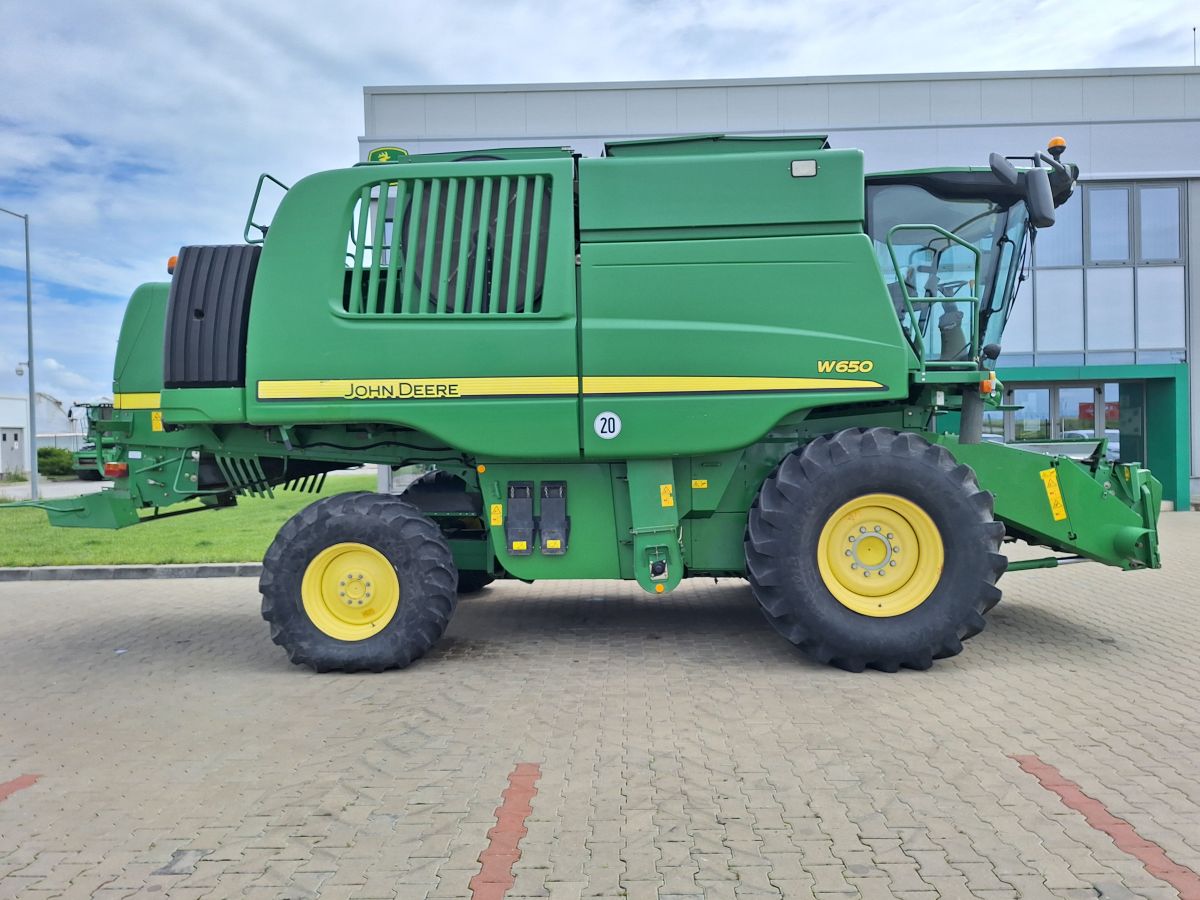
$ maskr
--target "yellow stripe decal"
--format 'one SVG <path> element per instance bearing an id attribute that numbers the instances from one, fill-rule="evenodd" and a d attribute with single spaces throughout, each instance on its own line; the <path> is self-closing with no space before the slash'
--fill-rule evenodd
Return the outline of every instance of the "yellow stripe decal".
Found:
<path id="1" fill-rule="evenodd" d="M 258 400 L 332 399 L 359 400 L 457 399 L 472 397 L 574 395 L 578 394 L 578 379 L 573 376 L 552 376 L 548 377 L 510 377 L 390 379 L 298 380 L 258 381 Z"/>
<path id="2" fill-rule="evenodd" d="M 733 376 L 663 376 L 659 377 L 592 376 L 583 378 L 583 394 L 702 393 L 816 391 L 831 390 L 882 390 L 884 385 L 876 381 L 860 379 L 831 378 Z"/>
<path id="3" fill-rule="evenodd" d="M 494 397 L 567 396 L 579 394 L 579 379 L 573 376 L 527 377 L 433 378 L 423 379 L 346 379 L 258 381 L 258 400 L 379 400 L 446 399 Z M 866 379 L 740 376 L 590 376 L 582 378 L 582 393 L 587 395 L 795 392 L 843 390 L 870 391 L 887 389 L 882 383 Z"/>
<path id="4" fill-rule="evenodd" d="M 118 393 L 113 396 L 113 408 L 120 410 L 135 410 L 156 409 L 161 406 L 160 393 Z"/>

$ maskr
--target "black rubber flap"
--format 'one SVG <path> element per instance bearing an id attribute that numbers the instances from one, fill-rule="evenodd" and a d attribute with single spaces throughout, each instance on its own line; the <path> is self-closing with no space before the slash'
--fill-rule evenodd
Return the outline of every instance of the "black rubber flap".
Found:
<path id="1" fill-rule="evenodd" d="M 542 555 L 562 555 L 567 552 L 569 533 L 569 518 L 567 514 L 567 482 L 542 482 L 540 488 L 540 505 L 541 513 L 539 523 L 541 549 Z"/>
<path id="2" fill-rule="evenodd" d="M 534 530 L 533 503 L 533 483 L 525 481 L 507 483 L 507 506 L 504 527 L 507 549 L 510 555 L 520 556 L 532 554 Z"/>
<path id="3" fill-rule="evenodd" d="M 228 245 L 224 246 L 188 246 L 180 250 L 169 294 L 164 353 L 164 383 L 167 388 L 245 386 L 246 335 L 252 289 L 261 251 L 258 245 Z"/>

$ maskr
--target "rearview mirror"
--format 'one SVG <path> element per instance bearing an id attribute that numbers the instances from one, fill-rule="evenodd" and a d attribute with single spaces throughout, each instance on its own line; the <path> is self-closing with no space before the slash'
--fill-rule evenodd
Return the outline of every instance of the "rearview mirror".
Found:
<path id="1" fill-rule="evenodd" d="M 990 154 L 989 161 L 990 166 L 993 173 L 1000 181 L 1013 187 L 1018 184 L 1019 177 L 1016 169 L 1009 160 L 1000 154 L 994 152 Z"/>
<path id="2" fill-rule="evenodd" d="M 1025 199 L 1029 214 L 1030 223 L 1036 228 L 1046 228 L 1052 226 L 1056 220 L 1054 201 L 1047 170 L 1042 168 L 1033 168 L 1023 173 Z"/>

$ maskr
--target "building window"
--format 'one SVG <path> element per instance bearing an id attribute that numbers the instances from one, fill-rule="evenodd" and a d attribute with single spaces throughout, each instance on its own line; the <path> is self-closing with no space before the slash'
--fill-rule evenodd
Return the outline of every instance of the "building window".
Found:
<path id="1" fill-rule="evenodd" d="M 1129 189 L 1125 187 L 1085 187 L 1086 204 L 1088 209 L 1089 242 L 1089 263 L 1127 263 L 1130 256 L 1130 240 Z"/>
<path id="2" fill-rule="evenodd" d="M 1135 326 L 1133 270 L 1126 267 L 1116 268 L 1093 268 L 1086 270 L 1086 282 L 1088 302 L 1087 329 L 1087 350 L 1119 350 L 1133 347 L 1132 338 Z"/>
<path id="3" fill-rule="evenodd" d="M 1083 184 L 1058 212 L 1056 225 L 1038 235 L 1033 248 L 1033 278 L 1011 319 L 1009 333 L 1005 334 L 1006 364 L 1033 362 L 1038 365 L 1075 363 L 1108 365 L 1141 362 L 1177 362 L 1185 359 L 1187 292 L 1183 254 L 1186 243 L 1183 209 L 1184 191 L 1179 183 L 1163 182 Z"/>
<path id="4" fill-rule="evenodd" d="M 1145 262 L 1181 262 L 1181 244 L 1180 187 L 1176 185 L 1164 186 L 1141 186 L 1138 191 L 1139 207 L 1139 260 Z"/>
<path id="5" fill-rule="evenodd" d="M 1056 211 L 1056 224 L 1045 232 L 1039 232 L 1036 241 L 1036 251 L 1041 267 L 1076 266 L 1082 265 L 1082 204 L 1074 198 Z"/>
<path id="6" fill-rule="evenodd" d="M 1084 300 L 1082 271 L 1075 268 L 1039 270 L 1034 276 L 1036 296 L 1045 298 L 1054 297 L 1054 303 L 1043 302 L 1037 306 L 1035 320 L 1037 330 L 1036 351 L 1072 351 L 1082 348 L 1084 337 Z"/>
<path id="7" fill-rule="evenodd" d="M 1048 440 L 1051 435 L 1050 402 L 1050 388 L 1021 388 L 1010 392 L 1011 403 L 1022 408 L 1014 413 L 1014 440 L 1021 441 Z"/>
<path id="8" fill-rule="evenodd" d="M 1137 293 L 1140 299 L 1137 321 L 1139 349 L 1170 349 L 1180 346 L 1184 339 L 1185 317 L 1185 287 L 1183 266 L 1148 266 L 1138 268 L 1136 274 Z"/>

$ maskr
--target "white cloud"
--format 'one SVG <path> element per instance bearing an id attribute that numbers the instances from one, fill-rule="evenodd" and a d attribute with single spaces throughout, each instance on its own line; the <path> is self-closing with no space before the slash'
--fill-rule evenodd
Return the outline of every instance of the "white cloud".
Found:
<path id="1" fill-rule="evenodd" d="M 34 321 L 35 339 L 35 378 L 37 390 L 54 396 L 65 403 L 92 401 L 111 392 L 111 376 L 114 353 L 124 302 L 116 298 L 106 301 L 81 302 L 38 284 L 35 288 Z M 16 366 L 28 358 L 26 348 L 26 307 L 23 285 L 0 285 L 0 375 L 0 395 L 23 396 L 28 390 L 28 375 L 16 376 Z"/>

